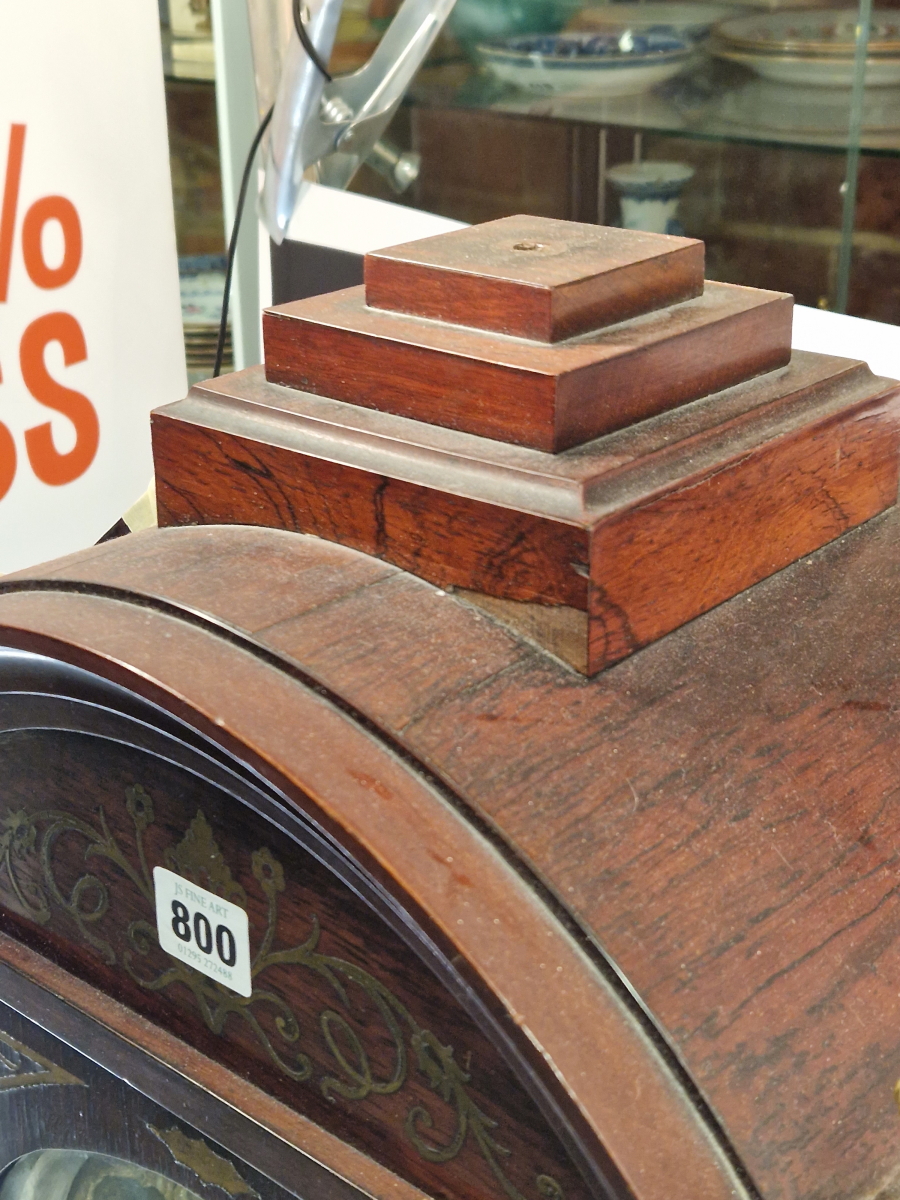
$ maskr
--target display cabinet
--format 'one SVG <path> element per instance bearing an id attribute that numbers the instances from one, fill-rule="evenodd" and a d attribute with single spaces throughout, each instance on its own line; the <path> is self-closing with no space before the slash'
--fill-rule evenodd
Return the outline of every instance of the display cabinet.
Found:
<path id="1" fill-rule="evenodd" d="M 850 230 L 845 230 L 848 90 L 797 87 L 756 78 L 742 67 L 706 62 L 693 74 L 646 95 L 607 99 L 533 98 L 503 87 L 471 67 L 454 64 L 422 72 L 407 119 L 409 145 L 423 155 L 413 202 L 429 210 L 468 221 L 490 219 L 520 211 L 607 224 L 622 223 L 621 198 L 609 177 L 610 167 L 634 161 L 682 162 L 694 172 L 680 194 L 677 216 L 685 233 L 706 240 L 709 274 L 719 280 L 791 291 L 801 304 L 844 310 L 876 321 L 900 322 L 900 89 L 878 89 L 865 99 L 875 128 L 865 131 L 859 148 L 857 192 Z"/>
<path id="2" fill-rule="evenodd" d="M 799 303 L 900 324 L 900 78 L 894 79 L 900 43 L 900 8 L 836 10 L 843 39 L 841 75 L 804 83 L 758 73 L 764 55 L 721 46 L 711 20 L 746 21 L 754 9 L 676 4 L 609 4 L 588 9 L 576 3 L 505 5 L 496 0 L 459 0 L 458 14 L 389 130 L 390 141 L 422 156 L 418 179 L 400 196 L 375 170 L 365 164 L 351 186 L 356 190 L 469 222 L 522 213 L 609 224 L 624 220 L 616 169 L 635 163 L 678 163 L 684 176 L 674 215 L 682 231 L 707 243 L 708 273 L 714 279 L 793 292 Z M 476 45 L 518 27 L 533 29 L 628 30 L 647 11 L 658 28 L 668 21 L 681 35 L 692 11 L 703 16 L 690 56 L 677 63 L 677 74 L 636 92 L 614 96 L 574 83 L 571 92 L 519 74 L 498 73 Z M 220 196 L 210 175 L 217 163 L 212 94 L 183 81 L 170 84 L 177 211 L 183 239 L 195 244 L 202 224 L 204 246 L 222 246 Z M 379 2 L 348 4 L 332 67 L 352 70 L 373 47 L 394 5 Z M 777 21 L 770 34 L 784 33 L 785 14 L 796 13 L 798 36 L 833 21 L 834 10 L 785 7 L 761 12 Z M 860 18 L 871 20 L 869 65 L 846 54 L 847 38 Z"/>
<path id="3" fill-rule="evenodd" d="M 408 201 L 427 210 L 471 222 L 522 212 L 609 224 L 623 223 L 622 194 L 615 173 L 628 163 L 674 163 L 684 168 L 676 216 L 681 230 L 706 241 L 709 273 L 715 279 L 791 291 L 801 303 L 900 324 L 900 77 L 894 78 L 900 41 L 900 8 L 875 11 L 872 38 L 882 37 L 883 59 L 870 48 L 865 86 L 853 86 L 853 58 L 843 57 L 843 74 L 816 75 L 813 83 L 770 78 L 747 65 L 768 61 L 765 54 L 722 57 L 714 25 L 671 78 L 632 94 L 607 94 L 602 79 L 595 92 L 573 77 L 570 91 L 533 67 L 508 70 L 490 58 L 490 41 L 465 55 L 445 41 L 445 59 L 424 69 L 391 136 L 422 155 L 422 167 Z M 863 10 L 782 9 L 759 17 L 765 34 L 806 33 L 838 24 L 848 38 Z M 613 4 L 564 13 L 570 27 L 627 31 L 644 9 L 665 23 L 666 3 L 653 5 Z M 692 10 L 710 19 L 710 6 L 671 5 L 672 21 L 685 21 Z M 753 18 L 732 16 L 720 5 L 725 30 Z M 509 14 L 510 9 L 484 0 L 481 13 Z M 532 36 L 534 62 L 553 58 Z M 370 175 L 355 186 L 385 196 Z"/>

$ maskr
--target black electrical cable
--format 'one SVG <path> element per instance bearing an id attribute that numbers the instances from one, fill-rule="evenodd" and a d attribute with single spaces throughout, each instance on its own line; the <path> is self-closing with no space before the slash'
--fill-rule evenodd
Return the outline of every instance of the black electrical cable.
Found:
<path id="1" fill-rule="evenodd" d="M 231 284 L 238 238 L 246 195 L 255 157 L 263 137 L 272 119 L 274 109 L 274 105 L 264 117 L 251 145 L 245 165 L 238 197 L 231 237 L 228 249 L 221 316 L 213 377 L 218 377 L 221 372 L 227 328 Z"/>
<path id="2" fill-rule="evenodd" d="M 301 17 L 301 0 L 293 0 L 292 8 L 294 24 L 299 38 L 307 54 L 327 82 L 331 82 L 332 78 L 311 40 Z"/>
<path id="3" fill-rule="evenodd" d="M 227 255 L 223 300 L 213 377 L 218 377 L 221 372 L 226 337 L 231 285 L 238 238 L 247 191 L 255 157 L 263 137 L 272 119 L 274 105 L 263 118 L 251 145 L 244 168 Z M 293 0 L 293 19 L 298 36 L 311 61 L 328 82 L 332 82 L 332 77 L 319 56 L 302 21 L 300 0 Z"/>

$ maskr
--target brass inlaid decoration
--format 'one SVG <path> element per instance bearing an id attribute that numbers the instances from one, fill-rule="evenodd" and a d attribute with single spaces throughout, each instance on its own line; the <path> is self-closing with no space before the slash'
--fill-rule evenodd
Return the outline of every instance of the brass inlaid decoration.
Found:
<path id="1" fill-rule="evenodd" d="M 175 1161 L 193 1172 L 201 1182 L 218 1187 L 232 1197 L 247 1196 L 260 1200 L 258 1194 L 240 1175 L 231 1161 L 213 1151 L 203 1139 L 191 1139 L 178 1128 L 162 1131 L 148 1124 L 149 1131 L 166 1145 Z"/>
<path id="2" fill-rule="evenodd" d="M 32 1050 L 0 1029 L 0 1093 L 26 1087 L 60 1085 L 88 1086 L 81 1081 L 45 1057 Z"/>
<path id="3" fill-rule="evenodd" d="M 318 1034 L 335 1066 L 315 1080 L 323 1096 L 353 1101 L 399 1093 L 415 1069 L 453 1113 L 456 1128 L 448 1141 L 434 1141 L 428 1133 L 436 1127 L 432 1113 L 420 1103 L 408 1108 L 403 1133 L 422 1159 L 438 1164 L 454 1160 L 470 1139 L 509 1200 L 526 1200 L 505 1173 L 502 1163 L 511 1153 L 492 1136 L 497 1123 L 480 1108 L 467 1090 L 472 1076 L 456 1062 L 453 1048 L 419 1025 L 408 1008 L 386 985 L 360 966 L 318 950 L 321 932 L 317 916 L 310 913 L 308 938 L 297 947 L 275 950 L 279 896 L 285 889 L 284 869 L 267 848 L 252 852 L 251 869 L 267 905 L 267 926 L 252 961 L 253 993 L 246 999 L 169 955 L 170 966 L 155 975 L 141 971 L 142 961 L 158 944 L 157 928 L 151 920 L 132 920 L 126 929 L 131 948 L 122 955 L 121 965 L 141 987 L 158 993 L 180 983 L 190 990 L 208 1028 L 220 1035 L 230 1017 L 245 1022 L 278 1070 L 299 1082 L 313 1082 L 313 1059 L 299 1048 L 303 1031 L 295 1013 L 281 995 L 263 984 L 261 978 L 272 966 L 290 966 L 314 973 L 327 983 L 337 1005 L 318 1014 Z M 100 807 L 96 827 L 67 812 L 48 810 L 29 814 L 22 809 L 0 819 L 0 870 L 5 869 L 18 902 L 35 923 L 47 924 L 55 907 L 76 925 L 83 939 L 112 966 L 118 960 L 112 945 L 95 930 L 110 908 L 109 888 L 96 874 L 85 873 L 65 895 L 55 874 L 54 847 L 63 835 L 77 834 L 87 842 L 83 856 L 86 866 L 103 858 L 115 866 L 142 895 L 151 914 L 154 910 L 154 889 L 144 843 L 145 831 L 155 822 L 152 798 L 139 784 L 125 789 L 125 806 L 135 828 L 137 864 L 131 862 L 119 846 Z M 234 880 L 203 813 L 199 811 L 179 844 L 164 851 L 164 865 L 243 908 L 248 901 L 244 889 Z M 392 1043 L 392 1069 L 378 1074 L 364 1043 L 343 1014 L 353 1011 L 347 989 L 351 983 L 362 991 Z M 549 1174 L 535 1177 L 536 1192 L 546 1200 L 563 1200 L 563 1189 Z M 261 1008 L 273 1014 L 279 1041 L 276 1046 L 256 1015 Z"/>

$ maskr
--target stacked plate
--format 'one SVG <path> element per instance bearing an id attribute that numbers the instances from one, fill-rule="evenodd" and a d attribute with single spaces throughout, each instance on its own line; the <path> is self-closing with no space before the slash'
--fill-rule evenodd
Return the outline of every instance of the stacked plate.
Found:
<path id="1" fill-rule="evenodd" d="M 214 369 L 224 287 L 225 265 L 223 256 L 188 256 L 179 259 L 183 327 L 187 367 L 192 382 L 209 377 Z M 223 370 L 230 370 L 233 359 L 230 329 L 226 336 Z"/>
<path id="2" fill-rule="evenodd" d="M 566 33 L 554 35 L 526 35 L 480 44 L 477 48 L 478 57 L 499 79 L 522 89 L 543 94 L 591 92 L 611 96 L 639 93 L 674 76 L 683 68 L 693 51 L 692 45 L 668 30 L 651 30 L 641 34 L 627 30 L 618 33 Z"/>
<path id="3" fill-rule="evenodd" d="M 744 64 L 762 76 L 783 83 L 847 88 L 852 84 L 858 10 L 848 10 L 783 11 L 726 20 L 715 28 L 710 48 L 719 57 Z M 867 54 L 865 82 L 867 86 L 883 87 L 900 85 L 900 11 L 873 10 Z"/>
<path id="4" fill-rule="evenodd" d="M 192 373 L 202 373 L 202 378 L 209 378 L 214 368 L 218 339 L 219 326 L 213 325 L 192 326 L 184 325 L 184 336 L 187 370 Z M 223 363 L 223 370 L 231 370 L 233 356 L 230 330 L 227 330 Z"/>

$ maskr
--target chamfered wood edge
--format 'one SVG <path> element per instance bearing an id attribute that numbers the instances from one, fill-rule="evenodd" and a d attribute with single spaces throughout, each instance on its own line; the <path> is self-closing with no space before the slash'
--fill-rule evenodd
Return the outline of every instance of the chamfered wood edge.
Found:
<path id="1" fill-rule="evenodd" d="M 621 505 L 649 499 L 721 458 L 725 441 L 744 449 L 763 443 L 755 431 L 769 422 L 774 436 L 846 407 L 849 403 L 890 393 L 897 383 L 874 375 L 864 362 L 796 351 L 786 370 L 803 369 L 812 359 L 832 365 L 832 373 L 803 383 L 788 377 L 784 392 L 762 394 L 753 404 L 734 406 L 741 394 L 755 395 L 784 370 L 769 372 L 728 389 L 684 404 L 626 429 L 585 444 L 576 453 L 582 456 L 600 448 L 620 461 L 593 478 L 542 477 L 533 467 L 556 456 L 401 417 L 268 383 L 262 365 L 194 385 L 185 397 L 151 412 L 151 431 L 168 421 L 240 437 L 413 484 L 563 522 L 591 526 Z M 725 419 L 684 430 L 692 410 L 710 412 L 711 404 L 725 406 Z M 508 463 L 502 458 L 509 450 L 536 458 Z M 340 411 L 363 415 L 362 426 L 340 418 Z M 249 399 L 233 391 L 232 381 L 246 383 Z M 338 406 L 338 416 L 318 410 L 320 403 Z M 501 446 L 500 454 L 490 455 L 492 446 Z M 466 468 L 463 475 L 456 469 L 460 460 Z M 636 433 L 640 445 L 631 445 Z"/>
<path id="2" fill-rule="evenodd" d="M 591 344 L 577 337 L 561 343 L 544 343 L 366 306 L 363 285 L 318 297 L 264 309 L 265 377 L 269 382 L 474 435 L 556 454 L 789 364 L 793 297 L 787 294 L 708 281 L 695 309 L 680 312 L 688 327 L 673 330 L 667 325 L 608 355 L 585 359 L 576 352 Z M 735 338 L 742 348 L 736 359 L 717 360 L 712 352 L 722 337 Z M 576 358 L 563 364 L 529 359 L 535 352 L 556 357 L 567 347 Z M 595 331 L 598 338 L 620 337 L 630 320 Z M 641 323 L 668 311 L 662 308 L 632 319 L 646 333 Z M 645 385 L 637 391 L 626 382 L 639 370 Z M 684 358 L 706 364 L 684 375 Z M 659 377 L 669 380 L 665 394 L 650 384 Z M 732 311 L 703 312 L 706 301 Z M 489 394 L 492 404 L 472 402 Z M 444 387 L 435 390 L 435 378 L 444 378 Z M 672 309 L 684 310 L 693 300 Z"/>
<path id="3" fill-rule="evenodd" d="M 570 605 L 586 612 L 590 530 L 569 521 L 534 514 L 515 505 L 482 501 L 443 488 L 421 485 L 276 444 L 275 437 L 263 440 L 212 427 L 175 413 L 154 414 L 151 427 L 157 479 L 158 524 L 162 527 L 184 525 L 249 524 L 311 535 L 366 553 L 442 588 L 467 587 L 489 593 L 493 585 L 513 599 Z M 452 556 L 438 550 L 456 527 L 478 532 L 464 553 Z M 519 553 L 513 581 L 500 582 L 498 566 Z M 329 497 L 344 496 L 344 503 L 330 506 Z M 325 502 L 319 509 L 309 496 L 321 496 Z M 360 520 L 345 519 L 351 510 Z"/>
<path id="4" fill-rule="evenodd" d="M 42 1020 L 30 1005 L 23 1015 L 57 1036 L 64 1037 L 75 1049 L 109 1068 L 107 1056 L 98 1059 L 98 1041 L 104 1031 L 132 1046 L 177 1076 L 190 1081 L 279 1140 L 307 1157 L 323 1170 L 340 1177 L 376 1200 L 427 1200 L 427 1194 L 217 1062 L 208 1058 L 195 1048 L 0 931 L 0 964 L 101 1027 L 79 1041 L 72 1041 L 73 1031 L 64 1011 L 56 1021 Z M 128 1083 L 170 1109 L 178 1096 L 166 1087 L 164 1097 L 142 1071 L 140 1077 L 129 1075 Z M 15 1007 L 13 987 L 0 970 L 3 1001 Z M 175 1113 L 196 1126 L 199 1114 L 191 1107 L 184 1113 Z M 200 1131 L 216 1137 L 216 1127 Z"/>
<path id="5" fill-rule="evenodd" d="M 900 422 L 900 384 L 851 401 L 845 408 L 820 415 L 817 419 L 785 429 L 747 452 L 735 451 L 712 470 L 708 466 L 683 479 L 677 487 L 657 492 L 595 524 L 592 530 L 588 672 L 592 676 L 655 642 L 876 517 L 896 504 L 898 491 Z M 630 611 L 619 603 L 606 604 L 603 598 L 609 584 L 602 546 L 610 533 L 633 530 L 622 539 L 633 549 L 648 516 L 683 493 L 694 498 L 730 479 L 733 494 L 719 494 L 709 511 L 719 513 L 730 504 L 736 526 L 747 505 L 747 493 L 764 494 L 766 479 L 764 472 L 754 488 L 746 487 L 747 473 L 765 471 L 767 464 L 788 458 L 788 465 L 777 472 L 780 480 L 801 480 L 813 474 L 807 455 L 819 442 L 824 463 L 818 492 L 811 489 L 790 507 L 791 550 L 783 549 L 785 526 L 776 538 L 764 522 L 743 528 L 741 544 L 745 566 L 740 580 L 719 591 L 701 579 L 689 590 L 694 599 L 689 615 L 667 620 L 660 618 L 652 632 L 636 637 L 632 633 L 609 653 L 603 647 L 609 634 L 603 630 L 610 619 L 615 628 L 621 617 L 630 626 Z M 878 472 L 870 459 L 856 464 L 855 479 L 871 486 L 883 476 L 883 487 L 854 513 L 830 495 L 837 479 L 847 488 L 847 474 L 839 480 L 838 464 L 849 458 L 848 441 L 859 455 L 860 430 L 881 417 L 884 423 L 869 438 L 883 448 L 882 470 Z M 649 571 L 654 581 L 667 554 L 689 558 L 689 541 L 673 538 L 658 545 Z M 825 533 L 812 532 L 815 511 L 825 497 L 833 523 Z M 707 542 L 708 525 L 692 532 L 697 542 Z M 800 542 L 800 528 L 808 525 L 810 533 Z M 830 461 L 832 444 L 838 446 L 834 462 Z M 613 632 L 613 644 L 620 636 Z"/>
<path id="6" fill-rule="evenodd" d="M 689 1078 L 655 1038 L 642 1009 L 630 1008 L 601 972 L 589 942 L 577 943 L 551 906 L 537 897 L 533 886 L 498 853 L 475 823 L 424 783 L 360 728 L 353 729 L 345 715 L 302 686 L 290 663 L 217 622 L 188 610 L 163 614 L 151 597 L 96 594 L 120 591 L 72 583 L 54 587 L 46 581 L 7 583 L 0 598 L 0 626 L 5 644 L 57 657 L 127 686 L 195 726 L 284 788 L 285 780 L 293 787 L 292 800 L 311 814 L 362 862 L 394 880 L 412 914 L 422 913 L 459 952 L 475 978 L 512 1020 L 535 1064 L 566 1096 L 642 1200 L 690 1200 L 755 1195 L 755 1190 Z M 350 771 L 350 753 L 315 763 L 290 743 L 273 745 L 272 721 L 238 699 L 263 674 L 272 705 L 301 704 L 305 722 L 319 725 L 317 745 L 330 746 L 338 730 L 369 763 L 378 780 L 388 775 L 403 797 L 402 821 L 418 835 L 395 842 L 396 812 L 386 821 L 375 795 Z M 472 869 L 499 921 L 474 921 L 436 864 L 446 849 L 458 856 L 461 843 L 478 864 Z M 529 977 L 536 955 L 546 959 L 550 944 L 557 963 L 566 963 L 545 995 Z M 214 681 L 201 679 L 195 663 L 201 650 L 219 660 Z M 632 1084 L 638 1076 L 643 1083 L 639 1099 Z M 225 675 L 240 686 L 220 687 Z M 346 773 L 336 786 L 335 767 Z"/>
<path id="7" fill-rule="evenodd" d="M 364 259 L 366 305 L 383 311 L 416 316 L 551 344 L 694 298 L 702 294 L 705 251 L 702 242 L 689 242 L 648 258 L 554 285 L 504 277 L 444 264 L 440 265 L 392 255 L 389 250 L 370 252 Z"/>
<path id="8" fill-rule="evenodd" d="M 349 431 L 345 444 L 341 442 L 341 428 L 327 429 L 304 428 L 302 416 L 295 422 L 279 413 L 270 422 L 266 413 L 255 414 L 193 388 L 185 398 L 152 411 L 150 419 L 152 437 L 173 435 L 178 428 L 186 426 L 203 434 L 221 435 L 278 450 L 286 450 L 303 459 L 318 460 L 336 468 L 351 470 L 414 486 L 424 490 L 571 526 L 586 528 L 594 518 L 584 508 L 578 486 L 563 479 L 558 486 L 535 479 L 526 472 L 467 463 L 456 472 L 453 452 L 442 454 L 395 442 L 380 445 L 377 436 L 366 440 Z M 160 466 L 157 462 L 157 478 L 159 483 Z"/>

